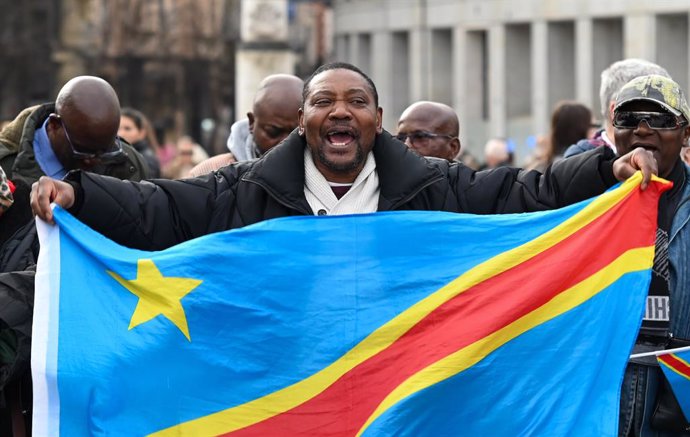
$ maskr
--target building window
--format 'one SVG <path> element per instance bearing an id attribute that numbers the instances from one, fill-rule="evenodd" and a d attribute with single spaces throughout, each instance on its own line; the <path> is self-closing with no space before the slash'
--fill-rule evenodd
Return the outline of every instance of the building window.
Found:
<path id="1" fill-rule="evenodd" d="M 515 24 L 506 26 L 506 49 L 505 54 L 506 96 L 507 116 L 511 118 L 531 115 L 531 76 L 531 30 L 529 24 Z"/>

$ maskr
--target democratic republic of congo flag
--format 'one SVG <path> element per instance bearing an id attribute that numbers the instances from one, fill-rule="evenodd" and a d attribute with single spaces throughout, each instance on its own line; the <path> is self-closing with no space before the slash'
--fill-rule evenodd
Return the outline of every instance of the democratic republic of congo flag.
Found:
<path id="1" fill-rule="evenodd" d="M 683 350 L 678 352 L 659 355 L 657 358 L 661 368 L 669 383 L 686 419 L 690 417 L 690 350 Z"/>
<path id="2" fill-rule="evenodd" d="M 483 216 L 435 212 L 399 212 L 349 216 L 284 218 L 192 240 L 160 252 L 145 252 L 117 246 L 56 207 L 57 228 L 40 222 L 41 256 L 38 266 L 32 366 L 35 389 L 34 433 L 38 436 L 126 435 L 131 436 L 552 436 L 581 435 L 614 436 L 617 432 L 619 385 L 642 318 L 653 257 L 658 196 L 669 186 L 658 179 L 641 192 L 639 174 L 619 187 L 589 201 L 555 211 L 527 214 Z"/>

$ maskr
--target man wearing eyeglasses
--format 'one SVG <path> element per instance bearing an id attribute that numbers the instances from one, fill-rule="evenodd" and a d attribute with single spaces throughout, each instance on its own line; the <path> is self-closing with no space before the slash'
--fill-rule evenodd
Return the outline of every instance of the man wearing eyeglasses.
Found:
<path id="1" fill-rule="evenodd" d="M 0 245 L 17 229 L 32 219 L 28 200 L 31 184 L 44 175 L 60 179 L 71 170 L 80 169 L 119 178 L 138 181 L 147 177 L 147 167 L 141 156 L 130 146 L 116 137 L 121 115 L 119 101 L 113 88 L 104 80 L 93 76 L 79 76 L 67 82 L 58 94 L 56 102 L 28 108 L 21 112 L 16 119 L 0 132 L 0 166 L 16 186 L 15 205 L 7 211 L 0 223 Z"/>
<path id="2" fill-rule="evenodd" d="M 459 153 L 461 147 L 459 137 L 459 123 L 457 115 L 451 107 L 441 103 L 426 101 L 420 101 L 413 104 L 403 111 L 398 122 L 396 138 L 405 144 L 421 156 L 434 157 L 453 161 Z"/>
<path id="3" fill-rule="evenodd" d="M 34 272 L 38 246 L 29 198 L 31 184 L 44 175 L 60 179 L 70 170 L 80 169 L 113 177 L 138 181 L 147 176 L 147 166 L 141 155 L 116 137 L 120 121 L 120 106 L 116 93 L 107 82 L 97 77 L 81 76 L 70 80 L 60 91 L 55 102 L 25 109 L 0 134 L 0 166 L 14 184 L 14 202 L 0 218 L 0 257 L 0 322 L 4 327 L 0 343 L 15 345 L 13 350 L 5 348 L 2 357 L 2 374 L 0 378 L 0 394 L 6 402 L 0 409 L 0 435 L 22 435 L 30 428 L 31 408 L 31 387 L 28 369 L 28 354 L 34 283 Z"/>
<path id="4" fill-rule="evenodd" d="M 652 152 L 658 164 L 659 175 L 674 182 L 673 188 L 662 195 L 659 203 L 656 248 L 647 305 L 634 353 L 642 353 L 690 344 L 690 272 L 688 268 L 688 256 L 690 252 L 690 170 L 680 159 L 680 152 L 690 136 L 690 107 L 678 84 L 669 78 L 659 75 L 650 75 L 635 78 L 623 87 L 617 97 L 612 121 L 616 146 L 619 153 L 623 154 L 640 147 Z M 631 360 L 626 371 L 622 390 L 620 436 L 690 436 L 685 430 L 689 424 L 678 409 L 672 421 L 663 422 L 655 411 L 664 396 L 657 397 L 666 383 L 654 357 Z"/>

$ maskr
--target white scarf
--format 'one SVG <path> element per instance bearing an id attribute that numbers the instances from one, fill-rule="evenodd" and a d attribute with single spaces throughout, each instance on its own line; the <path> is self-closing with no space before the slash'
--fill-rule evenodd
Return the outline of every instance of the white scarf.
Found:
<path id="1" fill-rule="evenodd" d="M 335 195 L 328 182 L 315 165 L 310 149 L 306 146 L 304 154 L 304 163 L 305 179 L 304 194 L 315 215 L 318 215 L 320 210 L 325 210 L 328 215 L 337 215 L 376 212 L 378 207 L 379 193 L 379 182 L 376 167 L 375 159 L 372 152 L 368 153 L 364 167 L 355 180 L 349 191 L 339 199 Z"/>

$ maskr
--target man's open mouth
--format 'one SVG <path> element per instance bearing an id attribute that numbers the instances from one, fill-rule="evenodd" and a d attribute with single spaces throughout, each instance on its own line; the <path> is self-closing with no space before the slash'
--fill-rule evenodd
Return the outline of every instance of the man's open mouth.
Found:
<path id="1" fill-rule="evenodd" d="M 354 134 L 351 130 L 347 129 L 333 129 L 328 131 L 327 136 L 328 141 L 334 146 L 338 147 L 341 146 L 346 146 L 353 142 L 356 138 Z"/>

